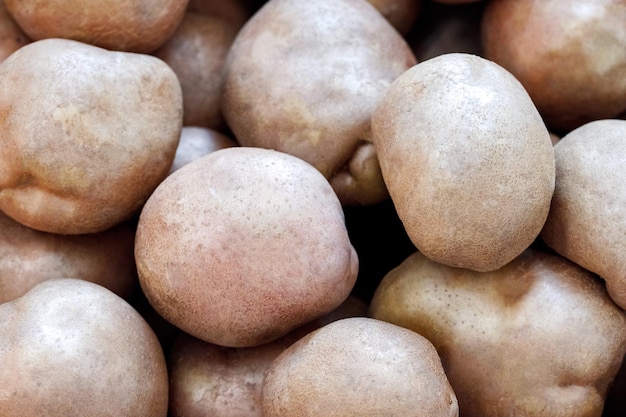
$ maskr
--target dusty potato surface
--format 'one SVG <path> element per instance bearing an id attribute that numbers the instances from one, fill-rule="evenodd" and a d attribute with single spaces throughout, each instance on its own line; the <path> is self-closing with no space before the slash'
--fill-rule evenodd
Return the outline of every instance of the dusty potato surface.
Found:
<path id="1" fill-rule="evenodd" d="M 626 349 L 626 315 L 609 297 L 601 281 L 595 275 L 562 257 L 532 248 L 499 270 L 483 273 L 446 266 L 433 262 L 417 251 L 385 276 L 378 288 L 370 305 L 370 316 L 408 328 L 421 334 L 432 342 L 441 356 L 445 371 L 456 394 L 464 417 L 530 416 L 535 417 L 597 417 L 601 415 L 608 387 L 618 371 Z"/>
<path id="2" fill-rule="evenodd" d="M 180 85 L 174 72 L 162 61 L 152 56 L 111 51 L 67 39 L 47 39 L 28 44 L 14 53 L 0 65 L 0 137 L 4 145 L 0 148 L 0 210 L 21 223 L 42 231 L 65 234 L 95 233 L 110 228 L 135 214 L 161 180 L 166 176 L 174 158 L 182 127 L 182 102 Z"/>

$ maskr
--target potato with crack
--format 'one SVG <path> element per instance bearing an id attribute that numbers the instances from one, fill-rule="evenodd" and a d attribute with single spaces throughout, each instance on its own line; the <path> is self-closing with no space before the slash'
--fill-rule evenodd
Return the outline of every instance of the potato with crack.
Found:
<path id="1" fill-rule="evenodd" d="M 490 417 L 513 416 L 540 417 L 601 417 L 608 389 L 617 374 L 626 350 L 626 314 L 609 297 L 603 284 L 597 276 L 560 256 L 537 248 L 529 248 L 513 261 L 496 271 L 482 273 L 439 264 L 416 252 L 385 276 L 374 294 L 369 312 L 372 317 L 408 328 L 421 334 L 432 342 L 441 356 L 445 371 L 456 394 L 463 417 Z"/>

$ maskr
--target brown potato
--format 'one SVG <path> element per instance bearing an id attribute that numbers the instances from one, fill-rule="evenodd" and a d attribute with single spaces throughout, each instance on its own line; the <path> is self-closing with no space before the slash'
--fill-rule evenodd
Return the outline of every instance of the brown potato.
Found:
<path id="1" fill-rule="evenodd" d="M 286 349 L 272 362 L 265 379 L 262 397 L 264 417 L 355 416 L 366 417 L 385 416 L 424 417 L 456 417 L 460 414 L 457 399 L 445 375 L 439 356 L 431 343 L 420 335 L 404 328 L 370 318 L 357 317 L 338 320 L 308 334 Z"/>
<path id="2" fill-rule="evenodd" d="M 230 20 L 234 24 L 240 27 L 252 16 L 254 7 L 250 5 L 250 1 L 244 0 L 189 0 L 187 11 L 190 12 L 204 14 L 209 16 L 218 17 Z"/>
<path id="3" fill-rule="evenodd" d="M 209 128 L 194 126 L 183 126 L 180 138 L 173 163 L 170 169 L 170 174 L 192 161 L 220 149 L 239 145 L 234 140 L 225 134 Z"/>
<path id="4" fill-rule="evenodd" d="M 273 150 L 245 147 L 232 147 L 219 150 L 185 165 L 162 182 L 143 207 L 137 228 L 135 254 L 141 287 L 157 312 L 180 329 L 204 341 L 230 347 L 247 347 L 269 342 L 334 309 L 346 299 L 354 285 L 358 270 L 358 258 L 347 234 L 342 208 L 328 181 L 311 165 L 294 156 Z"/>
<path id="5" fill-rule="evenodd" d="M 128 298 L 137 285 L 137 277 L 133 253 L 135 228 L 128 222 L 99 233 L 84 235 L 60 235 L 47 233 L 28 228 L 0 213 L 0 304 L 23 295 L 38 283 L 51 278 L 65 278 L 69 277 L 87 280 L 102 285 L 123 298 Z"/>
<path id="6" fill-rule="evenodd" d="M 547 217 L 555 181 L 554 153 L 548 132 L 530 98 L 516 79 L 500 66 L 480 57 L 463 53 L 449 53 L 421 62 L 397 78 L 382 98 L 372 116 L 372 133 L 383 176 L 399 216 L 411 240 L 424 255 L 442 264 L 482 271 L 495 270 L 515 258 L 536 239 Z"/>
<path id="7" fill-rule="evenodd" d="M 270 0 L 248 20 L 235 39 L 226 61 L 222 101 L 223 114 L 237 141 L 242 145 L 274 149 L 297 156 L 312 164 L 329 180 L 343 204 L 374 204 L 388 197 L 371 139 L 370 120 L 373 109 L 390 83 L 416 61 L 405 40 L 372 5 L 360 0 Z"/>
<path id="8" fill-rule="evenodd" d="M 554 131 L 563 134 L 589 121 L 615 117 L 626 110 L 626 53 L 626 3 L 621 0 L 550 0 L 500 0 L 488 2 L 482 21 L 482 37 L 485 57 L 505 67 L 519 79 L 532 98 L 547 124 Z"/>
<path id="9" fill-rule="evenodd" d="M 4 0 L 0 0 L 0 63 L 4 61 L 11 53 L 30 42 L 30 40 L 17 24 L 7 10 L 4 4 Z"/>
<path id="10" fill-rule="evenodd" d="M 446 373 L 457 396 L 463 417 L 490 417 L 513 416 L 544 417 L 600 417 L 609 385 L 617 373 L 626 349 L 626 315 L 608 296 L 601 282 L 595 275 L 560 256 L 530 248 L 514 260 L 497 271 L 483 273 L 446 266 L 433 262 L 417 251 L 385 276 L 370 303 L 370 316 L 416 331 L 430 340 L 441 355 Z"/>
<path id="11" fill-rule="evenodd" d="M 32 40 L 39 40 L 49 38 L 62 38 L 75 40 L 112 50 L 145 53 L 152 52 L 162 45 L 173 33 L 182 19 L 189 0 L 108 0 L 104 1 L 66 0 L 3 0 L 7 8 L 17 23 Z"/>
<path id="12" fill-rule="evenodd" d="M 412 28 L 418 17 L 422 0 L 366 0 L 377 9 L 400 34 L 407 35 Z"/>
<path id="13" fill-rule="evenodd" d="M 626 254 L 624 250 L 624 239 L 626 235 L 626 120 L 605 119 L 588 123 L 568 133 L 555 145 L 556 165 L 556 186 L 549 215 L 541 235 L 544 242 L 561 255 L 604 278 L 609 294 L 618 305 L 626 309 Z"/>
<path id="14" fill-rule="evenodd" d="M 66 39 L 46 39 L 23 46 L 0 64 L 0 136 L 4 144 L 0 149 L 0 210 L 19 222 L 37 230 L 62 234 L 79 234 L 100 232 L 133 216 L 168 172 L 174 158 L 182 126 L 182 102 L 180 85 L 174 72 L 162 61 L 152 56 L 112 51 Z"/>
<path id="15" fill-rule="evenodd" d="M 22 297 L 0 305 L 0 415 L 27 417 L 65 417 L 70 416 L 93 417 L 111 416 L 122 417 L 167 417 L 168 384 L 166 362 L 157 338 L 142 317 L 122 299 L 103 287 L 87 281 L 67 278 L 49 280 L 39 284 Z"/>

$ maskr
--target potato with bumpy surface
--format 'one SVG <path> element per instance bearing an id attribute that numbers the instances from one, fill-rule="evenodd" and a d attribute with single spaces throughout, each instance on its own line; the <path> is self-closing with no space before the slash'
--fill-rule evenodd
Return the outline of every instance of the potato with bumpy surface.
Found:
<path id="1" fill-rule="evenodd" d="M 372 299 L 369 313 L 372 317 L 411 329 L 423 335 L 433 343 L 441 356 L 445 371 L 456 394 L 463 417 L 490 417 L 513 416 L 538 417 L 597 417 L 601 415 L 608 388 L 616 375 L 626 351 L 626 314 L 610 299 L 599 277 L 560 256 L 531 248 L 497 271 L 481 273 L 435 263 L 417 251 L 383 278 Z"/>
<path id="2" fill-rule="evenodd" d="M 221 103 L 224 117 L 236 140 L 243 146 L 254 146 L 273 149 L 294 155 L 312 164 L 329 180 L 343 204 L 374 204 L 388 197 L 371 139 L 370 119 L 372 111 L 386 89 L 395 78 L 415 63 L 415 57 L 404 39 L 370 3 L 360 0 L 270 0 L 248 20 L 236 37 L 225 63 L 225 78 Z"/>
<path id="3" fill-rule="evenodd" d="M 294 156 L 273 150 L 247 147 L 232 147 L 215 151 L 180 168 L 161 183 L 145 204 L 140 215 L 136 236 L 135 255 L 141 287 L 153 308 L 167 320 L 184 331 L 204 341 L 230 347 L 254 346 L 277 339 L 292 330 L 333 310 L 348 297 L 354 285 L 358 271 L 358 257 L 348 237 L 342 207 L 330 184 L 313 166 Z"/>
<path id="4" fill-rule="evenodd" d="M 28 44 L 15 52 L 0 65 L 0 210 L 19 222 L 37 230 L 62 234 L 82 234 L 103 231 L 135 215 L 150 194 L 168 173 L 176 152 L 182 126 L 182 102 L 180 85 L 174 72 L 160 59 L 147 55 L 113 51 L 66 39 L 47 39 Z"/>

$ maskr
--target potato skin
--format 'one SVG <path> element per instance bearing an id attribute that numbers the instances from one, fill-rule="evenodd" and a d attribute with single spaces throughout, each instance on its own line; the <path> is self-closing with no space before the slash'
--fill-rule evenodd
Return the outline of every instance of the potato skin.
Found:
<path id="1" fill-rule="evenodd" d="M 182 101 L 180 85 L 175 74 L 163 61 L 148 55 L 111 51 L 67 39 L 47 39 L 28 44 L 15 52 L 0 65 L 0 133 L 3 143 L 0 153 L 0 209 L 15 220 L 37 230 L 63 234 L 82 234 L 103 231 L 133 216 L 168 172 L 175 154 L 182 126 Z"/>
<path id="2" fill-rule="evenodd" d="M 6 59 L 9 55 L 21 47 L 29 43 L 31 41 L 28 37 L 17 24 L 7 10 L 4 1 L 0 1 L 0 63 Z"/>
<path id="3" fill-rule="evenodd" d="M 408 328 L 421 334 L 431 341 L 441 356 L 445 371 L 456 394 L 464 417 L 530 416 L 535 417 L 600 417 L 609 384 L 617 373 L 626 349 L 626 315 L 609 297 L 602 283 L 595 275 L 558 255 L 530 248 L 504 267 L 496 271 L 482 273 L 438 264 L 417 252 L 385 276 L 374 294 L 369 311 L 371 317 Z"/>
<path id="4" fill-rule="evenodd" d="M 184 126 L 181 131 L 181 135 L 174 159 L 170 170 L 170 174 L 194 160 L 211 153 L 217 150 L 238 145 L 232 138 L 218 131 L 208 128 L 196 126 Z"/>

